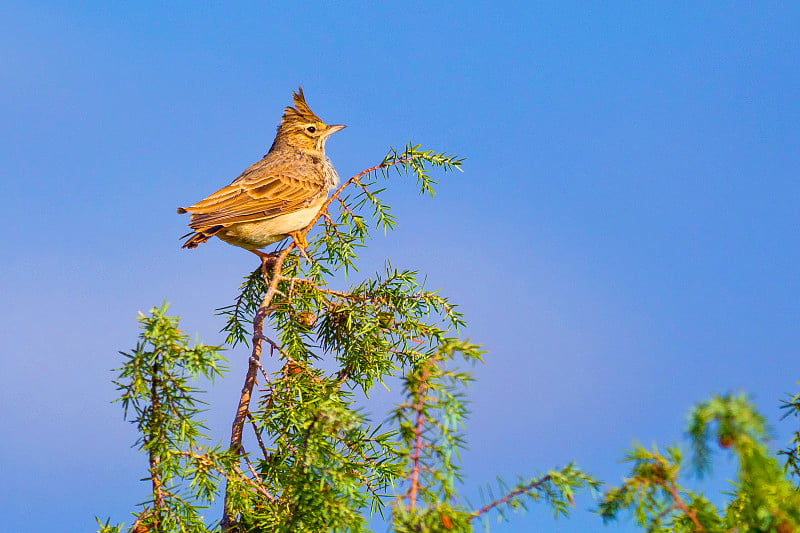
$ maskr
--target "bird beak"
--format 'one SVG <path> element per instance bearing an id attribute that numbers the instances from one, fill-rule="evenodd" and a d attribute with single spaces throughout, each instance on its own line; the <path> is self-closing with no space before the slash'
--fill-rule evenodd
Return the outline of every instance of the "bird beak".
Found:
<path id="1" fill-rule="evenodd" d="M 347 127 L 344 125 L 329 125 L 328 130 L 325 135 L 327 137 Z"/>

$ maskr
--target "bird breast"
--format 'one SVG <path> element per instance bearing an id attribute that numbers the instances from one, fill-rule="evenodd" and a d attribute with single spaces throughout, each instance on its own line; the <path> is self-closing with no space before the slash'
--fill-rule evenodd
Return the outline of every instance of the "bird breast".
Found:
<path id="1" fill-rule="evenodd" d="M 234 224 L 224 228 L 218 232 L 217 236 L 225 242 L 251 250 L 258 249 L 288 237 L 290 233 L 301 230 L 309 225 L 327 198 L 323 196 L 311 206 L 293 212 L 262 220 Z"/>
<path id="2" fill-rule="evenodd" d="M 338 175 L 331 162 L 327 157 L 323 156 L 322 168 L 323 170 L 323 175 L 327 189 L 330 190 L 335 188 L 339 183 L 339 179 Z"/>

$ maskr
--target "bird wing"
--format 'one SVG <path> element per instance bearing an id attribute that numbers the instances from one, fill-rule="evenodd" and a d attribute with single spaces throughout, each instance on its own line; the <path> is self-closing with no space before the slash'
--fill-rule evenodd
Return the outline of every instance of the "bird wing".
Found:
<path id="1" fill-rule="evenodd" d="M 216 225 L 226 226 L 236 223 L 258 221 L 293 212 L 308 207 L 321 197 L 326 191 L 324 176 L 321 171 L 313 166 L 304 166 L 302 175 L 289 165 L 272 164 L 267 160 L 261 160 L 246 170 L 231 184 L 215 192 L 205 199 L 189 207 L 179 209 L 179 212 L 192 212 L 192 217 L 189 225 L 192 229 L 200 230 Z"/>

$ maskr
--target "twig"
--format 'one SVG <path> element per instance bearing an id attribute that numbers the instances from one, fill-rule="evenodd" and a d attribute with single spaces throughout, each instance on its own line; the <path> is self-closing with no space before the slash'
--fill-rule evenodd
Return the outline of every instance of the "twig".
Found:
<path id="1" fill-rule="evenodd" d="M 552 477 L 548 474 L 540 479 L 512 491 L 502 498 L 498 500 L 494 501 L 480 509 L 475 511 L 470 514 L 470 518 L 475 518 L 487 512 L 496 507 L 507 503 L 516 497 L 522 494 L 527 494 L 549 481 Z"/>
<path id="2" fill-rule="evenodd" d="M 263 349 L 262 342 L 264 322 L 268 315 L 272 312 L 273 308 L 270 304 L 276 292 L 279 279 L 277 275 L 270 280 L 268 288 L 254 317 L 253 324 L 253 347 L 248 369 L 232 427 L 230 445 L 230 450 L 235 453 L 241 454 L 241 446 L 244 422 L 249 409 L 249 405 L 255 383 L 258 370 L 258 365 Z M 220 523 L 222 532 L 230 530 L 234 523 L 234 512 L 231 507 L 230 496 L 230 484 L 228 481 L 226 488 L 223 518 Z M 283 264 L 290 251 L 295 247 L 294 240 L 280 253 L 275 263 L 274 272 L 280 272 Z"/>
<path id="3" fill-rule="evenodd" d="M 247 478 L 238 466 L 234 465 L 233 469 L 241 478 L 245 482 L 251 485 L 256 490 L 267 498 L 271 502 L 277 501 L 277 498 L 270 493 L 260 482 L 260 477 L 254 469 L 247 458 L 243 457 L 255 478 L 255 481 Z M 172 453 L 193 459 L 205 465 L 209 466 L 214 470 L 226 476 L 226 472 L 221 468 L 205 454 L 196 454 L 190 451 L 176 451 Z"/>
<path id="4" fill-rule="evenodd" d="M 232 451 L 238 452 L 242 437 L 242 430 L 256 378 L 259 363 L 263 348 L 262 343 L 264 321 L 273 308 L 269 304 L 274 296 L 278 278 L 274 276 L 254 318 L 253 349 L 236 414 L 232 427 L 230 446 Z M 293 245 L 291 243 L 279 256 L 276 268 L 280 268 L 284 259 Z"/>
<path id="5" fill-rule="evenodd" d="M 425 419 L 423 412 L 426 389 L 426 382 L 429 376 L 428 368 L 424 365 L 420 379 L 417 402 L 415 408 L 417 416 L 414 432 L 415 438 L 414 451 L 412 455 L 412 462 L 411 485 L 409 493 L 409 507 L 414 510 L 419 486 L 420 460 L 421 455 L 423 426 Z"/>
<path id="6" fill-rule="evenodd" d="M 254 418 L 252 414 L 248 410 L 247 416 L 250 421 L 260 448 L 264 456 L 265 460 L 268 459 L 269 454 L 266 448 L 261 436 Z"/>
<path id="7" fill-rule="evenodd" d="M 257 365 L 258 368 L 261 372 L 266 381 L 266 385 L 268 385 L 271 389 L 271 380 L 270 380 L 268 375 L 262 364 L 257 360 L 253 360 L 252 356 L 250 360 L 250 361 Z"/>
<path id="8" fill-rule="evenodd" d="M 685 513 L 692 521 L 695 527 L 695 531 L 704 532 L 705 530 L 700 523 L 696 515 L 696 510 L 689 509 L 689 508 L 685 502 L 681 497 L 673 484 L 669 484 L 662 480 L 655 480 L 654 482 L 669 492 L 673 500 L 673 507 Z"/>
<path id="9" fill-rule="evenodd" d="M 157 454 L 154 448 L 149 449 L 149 468 L 151 479 L 153 494 L 153 509 L 154 521 L 153 525 L 157 528 L 161 509 L 165 509 L 165 500 L 163 486 L 159 470 L 161 459 Z M 159 390 L 160 380 L 158 376 L 160 369 L 158 358 L 153 365 L 153 377 L 151 383 L 151 391 L 152 413 L 158 413 L 160 406 Z M 152 436 L 149 437 L 147 444 L 152 443 Z"/>
<path id="10" fill-rule="evenodd" d="M 374 470 L 378 470 L 378 464 L 372 459 L 366 456 L 366 454 L 361 450 L 356 448 L 342 436 L 336 433 L 336 438 L 351 451 L 360 455 L 364 462 L 364 464 L 370 464 Z M 380 496 L 370 481 L 366 476 L 355 470 L 352 471 L 365 483 L 367 488 L 376 498 L 380 498 Z M 366 439 L 366 441 L 373 441 L 373 439 Z"/>
<path id="11" fill-rule="evenodd" d="M 340 203 L 342 209 L 352 217 L 354 217 L 355 216 L 352 210 L 348 206 L 346 202 L 341 197 L 337 197 L 337 199 Z"/>
<path id="12" fill-rule="evenodd" d="M 261 478 L 257 471 L 254 468 L 252 464 L 245 454 L 243 457 L 249 469 L 257 483 L 261 484 Z"/>
<path id="13" fill-rule="evenodd" d="M 340 201 L 339 196 L 347 187 L 354 184 L 358 184 L 360 178 L 375 171 L 411 161 L 415 158 L 411 158 L 399 158 L 396 160 L 377 165 L 364 170 L 352 177 L 340 185 L 321 207 L 318 213 L 306 227 L 298 233 L 305 237 L 309 231 L 315 226 L 319 219 L 323 217 L 328 213 L 328 208 L 335 199 Z M 275 272 L 281 272 L 276 268 Z"/>
<path id="14" fill-rule="evenodd" d="M 352 368 L 348 366 L 336 373 L 336 378 L 337 380 L 333 389 L 337 390 L 347 381 L 352 373 Z"/>
<path id="15" fill-rule="evenodd" d="M 266 341 L 271 347 L 279 352 L 284 358 L 288 360 L 293 360 L 289 355 L 285 353 L 282 347 L 274 341 L 267 337 L 262 334 L 252 336 L 254 340 Z M 255 362 L 260 365 L 259 361 Z"/>
<path id="16" fill-rule="evenodd" d="M 234 466 L 235 471 L 241 478 L 243 480 L 254 488 L 258 492 L 261 494 L 271 502 L 277 501 L 277 498 L 272 495 L 260 482 L 251 480 L 247 478 L 238 466 Z"/>

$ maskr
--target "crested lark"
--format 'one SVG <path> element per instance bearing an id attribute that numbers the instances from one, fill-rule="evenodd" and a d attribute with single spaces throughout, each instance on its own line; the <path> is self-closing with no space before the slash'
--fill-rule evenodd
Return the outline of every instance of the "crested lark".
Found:
<path id="1" fill-rule="evenodd" d="M 191 212 L 189 227 L 193 230 L 182 247 L 193 248 L 215 236 L 228 243 L 247 249 L 265 259 L 269 256 L 258 249 L 291 236 L 304 254 L 305 240 L 298 232 L 309 224 L 338 182 L 338 176 L 324 150 L 328 136 L 346 127 L 342 125 L 327 125 L 311 111 L 305 101 L 301 87 L 293 96 L 294 107 L 286 107 L 275 138 L 268 153 L 259 161 L 249 167 L 229 185 L 219 190 L 200 202 L 185 208 L 178 208 L 178 214 Z"/>

